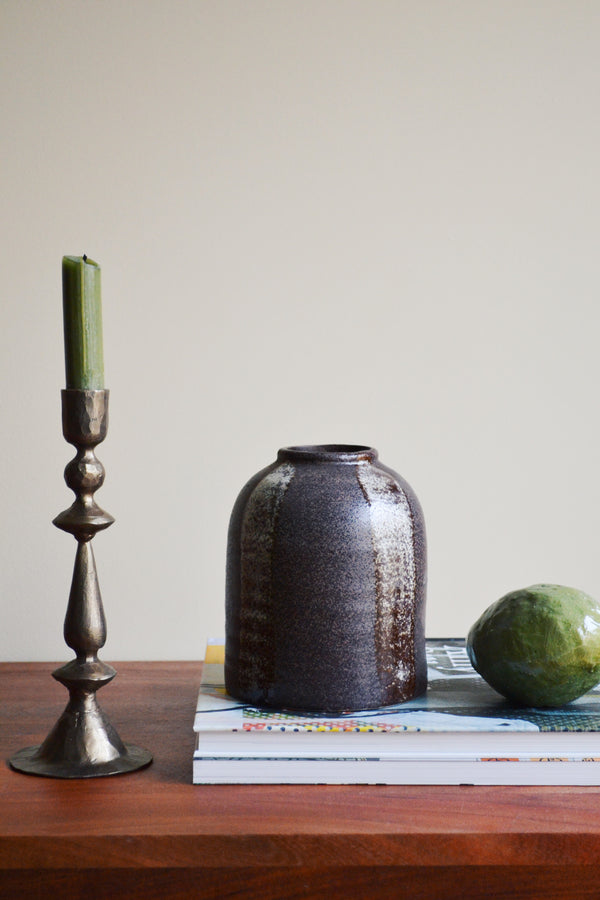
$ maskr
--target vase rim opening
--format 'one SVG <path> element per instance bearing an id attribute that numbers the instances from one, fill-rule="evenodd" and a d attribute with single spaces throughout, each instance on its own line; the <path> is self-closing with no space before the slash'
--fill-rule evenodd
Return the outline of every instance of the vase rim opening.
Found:
<path id="1" fill-rule="evenodd" d="M 332 461 L 354 463 L 363 461 L 370 462 L 375 461 L 378 457 L 377 450 L 367 445 L 347 444 L 323 444 L 321 445 L 297 445 L 281 448 L 278 453 L 278 459 L 293 460 Z"/>

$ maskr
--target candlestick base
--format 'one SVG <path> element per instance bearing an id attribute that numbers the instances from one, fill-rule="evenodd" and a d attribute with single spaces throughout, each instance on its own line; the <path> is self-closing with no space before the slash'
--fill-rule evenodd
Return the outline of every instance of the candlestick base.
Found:
<path id="1" fill-rule="evenodd" d="M 76 779 L 129 773 L 149 765 L 152 760 L 152 755 L 144 749 L 128 744 L 124 745 L 125 753 L 112 761 L 103 763 L 82 761 L 78 766 L 74 762 L 61 759 L 50 760 L 40 756 L 41 746 L 29 747 L 17 752 L 10 760 L 10 766 L 21 773 L 55 778 Z"/>
<path id="2" fill-rule="evenodd" d="M 55 518 L 53 524 L 77 538 L 77 548 L 71 588 L 64 625 L 65 642 L 76 652 L 76 657 L 52 673 L 54 678 L 69 690 L 70 699 L 61 717 L 42 744 L 20 750 L 10 760 L 10 765 L 19 772 L 57 778 L 85 778 L 130 772 L 148 765 L 153 756 L 143 748 L 123 743 L 97 702 L 96 692 L 115 678 L 116 670 L 98 659 L 97 653 L 106 641 L 106 625 L 91 541 L 96 532 L 109 526 L 115 520 L 95 504 L 94 493 L 104 482 L 104 468 L 94 454 L 95 446 L 106 437 L 108 414 L 108 391 L 67 390 L 62 392 L 63 432 L 67 441 L 76 447 L 77 455 L 65 468 L 65 480 L 77 497 L 70 508 Z"/>

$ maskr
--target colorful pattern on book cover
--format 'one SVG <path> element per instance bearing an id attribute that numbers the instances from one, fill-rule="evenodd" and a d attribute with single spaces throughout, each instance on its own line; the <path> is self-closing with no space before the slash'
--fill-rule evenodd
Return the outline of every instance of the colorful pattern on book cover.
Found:
<path id="1" fill-rule="evenodd" d="M 559 709 L 515 708 L 487 685 L 470 664 L 463 639 L 428 639 L 427 644 L 429 690 L 422 696 L 396 706 L 332 716 L 262 709 L 244 705 L 227 696 L 224 688 L 222 644 L 217 641 L 209 644 L 194 726 L 195 731 L 228 729 L 232 731 L 377 732 L 423 731 L 600 731 L 600 688 Z"/>

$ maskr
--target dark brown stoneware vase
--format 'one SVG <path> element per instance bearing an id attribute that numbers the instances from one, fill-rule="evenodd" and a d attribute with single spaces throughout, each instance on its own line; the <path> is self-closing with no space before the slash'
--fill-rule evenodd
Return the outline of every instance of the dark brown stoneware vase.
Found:
<path id="1" fill-rule="evenodd" d="M 411 699 L 426 689 L 425 630 L 426 545 L 423 513 L 414 492 L 400 476 L 380 463 L 375 449 L 351 445 L 324 445 L 281 448 L 276 461 L 253 477 L 240 492 L 230 519 L 227 560 L 225 675 L 228 694 L 254 705 L 310 711 L 330 712 L 374 708 Z"/>

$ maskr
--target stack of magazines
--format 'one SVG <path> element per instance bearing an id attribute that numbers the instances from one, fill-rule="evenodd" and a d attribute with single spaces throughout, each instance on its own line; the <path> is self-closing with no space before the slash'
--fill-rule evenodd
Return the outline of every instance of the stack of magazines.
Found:
<path id="1" fill-rule="evenodd" d="M 600 687 L 560 709 L 516 708 L 488 686 L 470 665 L 463 640 L 431 639 L 427 641 L 428 692 L 410 702 L 375 710 L 356 711 L 333 716 L 256 708 L 230 698 L 224 689 L 224 641 L 209 641 L 194 723 L 196 742 L 193 764 L 193 783 L 348 784 L 461 784 L 600 785 Z"/>

